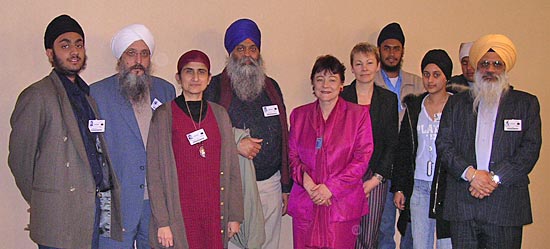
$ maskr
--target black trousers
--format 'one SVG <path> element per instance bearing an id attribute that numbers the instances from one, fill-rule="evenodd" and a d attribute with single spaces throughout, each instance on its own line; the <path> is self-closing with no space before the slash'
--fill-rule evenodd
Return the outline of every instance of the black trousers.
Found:
<path id="1" fill-rule="evenodd" d="M 450 223 L 452 244 L 453 249 L 472 249 L 476 248 L 497 249 L 517 249 L 521 248 L 523 226 L 502 226 L 474 220 L 468 221 L 451 221 Z"/>

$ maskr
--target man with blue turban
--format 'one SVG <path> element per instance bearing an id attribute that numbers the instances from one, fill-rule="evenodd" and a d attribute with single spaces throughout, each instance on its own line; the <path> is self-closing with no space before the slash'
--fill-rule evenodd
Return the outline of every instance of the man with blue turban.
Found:
<path id="1" fill-rule="evenodd" d="M 121 183 L 121 201 L 123 220 L 123 224 L 125 231 L 123 241 L 119 242 L 108 238 L 100 238 L 100 249 L 121 248 L 134 248 L 135 244 L 138 249 L 151 248 L 149 244 L 149 223 L 151 215 L 151 210 L 146 179 L 146 148 L 150 121 L 154 110 L 162 104 L 170 101 L 175 98 L 175 90 L 173 85 L 163 79 L 151 75 L 151 59 L 154 53 L 155 45 L 154 37 L 148 28 L 142 24 L 132 24 L 123 28 L 115 34 L 111 41 L 111 47 L 112 53 L 117 60 L 117 73 L 91 85 L 91 95 L 96 99 L 100 114 L 105 120 L 105 138 L 109 149 L 115 172 Z"/>
<path id="2" fill-rule="evenodd" d="M 239 19 L 228 27 L 225 34 L 224 44 L 229 56 L 228 62 L 222 73 L 213 77 L 211 82 L 205 93 L 206 99 L 224 106 L 228 112 L 234 127 L 249 130 L 251 137 L 240 140 L 237 147 L 240 155 L 252 161 L 255 167 L 256 181 L 260 195 L 265 223 L 265 241 L 260 248 L 278 248 L 282 215 L 286 214 L 288 196 L 291 186 L 287 157 L 288 131 L 286 111 L 281 91 L 277 82 L 266 75 L 263 66 L 263 61 L 260 54 L 261 44 L 261 33 L 256 23 L 249 19 Z"/>
<path id="3" fill-rule="evenodd" d="M 480 38 L 473 43 L 469 54 L 470 64 L 475 69 L 474 78 L 475 82 L 469 91 L 458 93 L 450 97 L 442 113 L 436 144 L 437 156 L 443 165 L 447 165 L 447 188 L 443 215 L 444 219 L 450 221 L 451 240 L 454 248 L 521 248 L 523 226 L 532 223 L 532 216 L 528 185 L 530 181 L 528 176 L 538 160 L 541 147 L 541 128 L 540 107 L 537 97 L 528 93 L 514 89 L 510 86 L 508 74 L 515 64 L 517 51 L 513 43 L 508 37 L 498 34 L 490 34 Z"/>

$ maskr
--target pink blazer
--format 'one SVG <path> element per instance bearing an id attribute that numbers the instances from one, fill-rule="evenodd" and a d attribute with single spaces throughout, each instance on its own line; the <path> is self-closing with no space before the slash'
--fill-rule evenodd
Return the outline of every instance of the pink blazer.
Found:
<path id="1" fill-rule="evenodd" d="M 326 121 L 323 120 L 318 101 L 301 106 L 293 110 L 290 117 L 289 152 L 289 159 L 292 177 L 295 183 L 290 194 L 288 213 L 295 219 L 311 220 L 315 209 L 319 207 L 311 201 L 307 192 L 303 187 L 303 173 L 307 172 L 317 184 L 324 183 L 333 194 L 332 204 L 328 209 L 330 221 L 347 221 L 357 219 L 368 213 L 368 204 L 362 186 L 362 178 L 367 170 L 369 161 L 373 151 L 373 140 L 370 116 L 367 107 L 347 102 L 340 97 L 335 107 Z"/>

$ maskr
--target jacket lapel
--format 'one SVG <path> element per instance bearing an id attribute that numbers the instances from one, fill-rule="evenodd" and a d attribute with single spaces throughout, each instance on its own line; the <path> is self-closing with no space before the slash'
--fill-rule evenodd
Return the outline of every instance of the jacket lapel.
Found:
<path id="1" fill-rule="evenodd" d="M 137 137 L 140 141 L 142 140 L 141 133 L 139 129 L 137 121 L 132 106 L 128 100 L 126 100 L 122 94 L 113 94 L 112 97 L 116 98 L 117 108 L 119 112 L 121 118 L 128 126 L 133 135 Z M 116 93 L 120 92 L 120 87 L 119 83 L 118 78 L 114 80 L 116 80 L 115 89 Z M 122 127 L 117 128 L 122 130 Z"/>

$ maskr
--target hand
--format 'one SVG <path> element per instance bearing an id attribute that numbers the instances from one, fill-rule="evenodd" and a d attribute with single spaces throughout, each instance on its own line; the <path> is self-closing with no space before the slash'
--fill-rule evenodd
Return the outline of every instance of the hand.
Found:
<path id="1" fill-rule="evenodd" d="M 241 139 L 237 147 L 238 151 L 240 155 L 247 158 L 251 160 L 258 154 L 261 149 L 261 142 L 264 140 L 262 139 L 248 137 L 246 138 Z"/>
<path id="2" fill-rule="evenodd" d="M 162 227 L 158 228 L 158 242 L 164 247 L 170 247 L 174 246 L 173 239 L 173 235 L 169 226 L 164 226 L 166 227 Z"/>
<path id="3" fill-rule="evenodd" d="M 375 188 L 381 183 L 380 180 L 377 179 L 379 178 L 373 177 L 363 183 L 363 187 L 366 198 L 369 198 L 371 191 Z"/>
<path id="4" fill-rule="evenodd" d="M 493 181 L 490 173 L 486 171 L 482 170 L 477 170 L 473 169 L 475 173 L 475 177 L 470 177 L 470 189 L 475 189 L 476 193 L 484 197 L 490 196 L 490 195 L 498 186 L 498 184 Z M 472 190 L 469 191 L 472 193 Z M 471 175 L 474 176 L 474 174 Z"/>
<path id="5" fill-rule="evenodd" d="M 319 184 L 317 185 L 311 189 L 312 193 L 310 196 L 315 204 L 320 205 L 330 206 L 331 205 L 331 201 L 332 193 L 325 184 Z"/>
<path id="6" fill-rule="evenodd" d="M 241 223 L 232 221 L 233 222 L 228 222 L 228 237 L 231 238 L 236 234 L 239 233 L 240 229 L 240 224 Z"/>
<path id="7" fill-rule="evenodd" d="M 403 193 L 404 192 L 395 192 L 394 197 L 394 204 L 396 207 L 397 208 L 402 211 L 405 209 L 405 199 L 406 199 Z"/>
<path id="8" fill-rule="evenodd" d="M 488 196 L 489 195 L 485 195 L 481 193 L 474 188 L 470 186 L 469 189 L 471 196 L 472 196 L 478 199 L 482 199 Z"/>
<path id="9" fill-rule="evenodd" d="M 286 215 L 287 213 L 288 203 L 289 195 L 291 194 L 287 193 L 282 193 L 282 216 Z"/>

